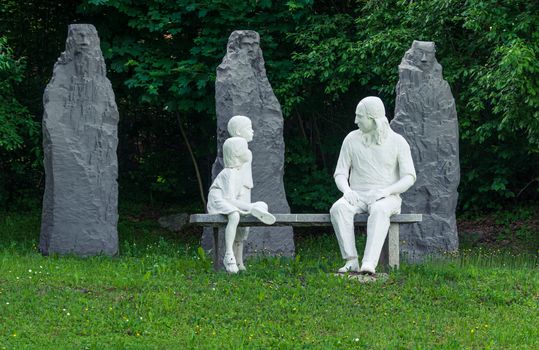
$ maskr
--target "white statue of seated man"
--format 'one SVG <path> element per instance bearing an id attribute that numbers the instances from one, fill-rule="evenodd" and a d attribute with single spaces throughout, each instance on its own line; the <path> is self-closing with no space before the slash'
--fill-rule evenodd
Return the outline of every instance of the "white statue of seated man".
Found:
<path id="1" fill-rule="evenodd" d="M 343 142 L 334 176 L 337 187 L 344 194 L 330 209 L 331 219 L 338 241 L 341 253 L 346 262 L 338 271 L 342 273 L 350 271 L 374 274 L 389 227 L 391 215 L 400 213 L 402 201 L 400 195 L 412 186 L 417 179 L 409 146 L 405 139 L 390 128 L 383 103 L 378 97 L 366 97 L 357 104 L 355 122 L 359 129 L 348 134 Z M 367 225 L 367 240 L 360 270 L 354 232 L 354 215 L 360 213 L 369 213 Z"/>
<path id="2" fill-rule="evenodd" d="M 207 210 L 209 214 L 223 214 L 228 216 L 228 222 L 225 231 L 225 253 L 223 263 L 228 273 L 236 273 L 240 270 L 245 270 L 242 255 L 244 236 L 240 237 L 239 243 L 236 239 L 240 215 L 251 214 L 267 225 L 275 223 L 275 217 L 269 213 L 267 204 L 263 202 L 250 203 L 250 188 L 246 184 L 252 183 L 250 164 L 252 160 L 252 155 L 248 147 L 246 138 L 241 137 L 231 137 L 223 143 L 223 153 L 224 169 L 217 175 L 210 188 L 208 196 Z M 249 135 L 252 140 L 252 128 Z"/>

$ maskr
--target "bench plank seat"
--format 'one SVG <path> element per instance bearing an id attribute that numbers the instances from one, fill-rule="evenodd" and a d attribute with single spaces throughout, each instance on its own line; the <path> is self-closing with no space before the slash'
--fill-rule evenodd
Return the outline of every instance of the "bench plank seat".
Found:
<path id="1" fill-rule="evenodd" d="M 320 226 L 331 226 L 330 214 L 274 214 L 276 221 L 274 226 L 301 226 L 305 227 Z M 227 216 L 220 214 L 194 214 L 190 216 L 190 223 L 202 226 L 207 226 L 212 227 L 226 225 L 227 221 Z M 422 214 L 397 214 L 390 217 L 391 223 L 413 223 L 422 221 Z M 240 218 L 239 226 L 266 226 L 252 215 L 247 215 Z M 368 214 L 357 214 L 354 218 L 355 225 L 367 225 Z"/>
<path id="2" fill-rule="evenodd" d="M 410 224 L 422 221 L 422 214 L 398 214 L 390 217 L 390 226 L 380 259 L 380 263 L 386 267 L 395 268 L 399 268 L 399 224 Z M 272 226 L 320 227 L 327 226 L 331 226 L 330 214 L 274 214 L 276 221 Z M 221 214 L 194 214 L 190 216 L 190 223 L 201 226 L 212 227 L 214 232 L 214 243 L 213 256 L 215 269 L 219 269 L 220 265 L 219 246 L 219 228 L 224 228 L 228 222 L 226 216 Z M 251 215 L 241 216 L 238 226 L 266 226 L 263 223 Z M 355 226 L 367 226 L 368 214 L 357 214 L 354 218 L 354 222 Z"/>

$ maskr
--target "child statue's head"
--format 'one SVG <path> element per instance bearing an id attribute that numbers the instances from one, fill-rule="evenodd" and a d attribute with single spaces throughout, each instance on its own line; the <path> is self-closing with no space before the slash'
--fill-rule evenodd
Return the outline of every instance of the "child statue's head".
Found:
<path id="1" fill-rule="evenodd" d="M 239 167 L 250 160 L 251 154 L 248 148 L 247 142 L 244 138 L 240 137 L 232 137 L 224 141 L 223 147 L 223 156 L 224 164 L 225 168 L 234 168 Z"/>
<path id="2" fill-rule="evenodd" d="M 252 141 L 254 133 L 253 132 L 251 120 L 247 116 L 236 115 L 231 118 L 228 123 L 227 128 L 229 133 L 231 137 L 242 137 L 248 142 Z"/>

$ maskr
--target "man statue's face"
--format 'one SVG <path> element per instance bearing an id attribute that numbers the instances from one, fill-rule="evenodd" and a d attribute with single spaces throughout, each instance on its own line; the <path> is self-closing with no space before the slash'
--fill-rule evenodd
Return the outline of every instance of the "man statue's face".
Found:
<path id="1" fill-rule="evenodd" d="M 368 133 L 374 131 L 376 127 L 375 121 L 364 113 L 364 112 L 360 111 L 356 111 L 356 114 L 355 123 L 358 127 L 363 133 Z"/>

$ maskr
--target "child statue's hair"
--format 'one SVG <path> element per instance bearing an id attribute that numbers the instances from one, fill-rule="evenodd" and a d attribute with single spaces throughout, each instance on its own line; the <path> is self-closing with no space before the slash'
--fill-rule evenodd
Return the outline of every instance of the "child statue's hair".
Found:
<path id="1" fill-rule="evenodd" d="M 233 137 L 226 139 L 223 145 L 223 159 L 225 168 L 234 168 L 239 167 L 248 161 L 247 155 L 249 151 L 247 142 L 244 138 L 238 137 Z"/>

